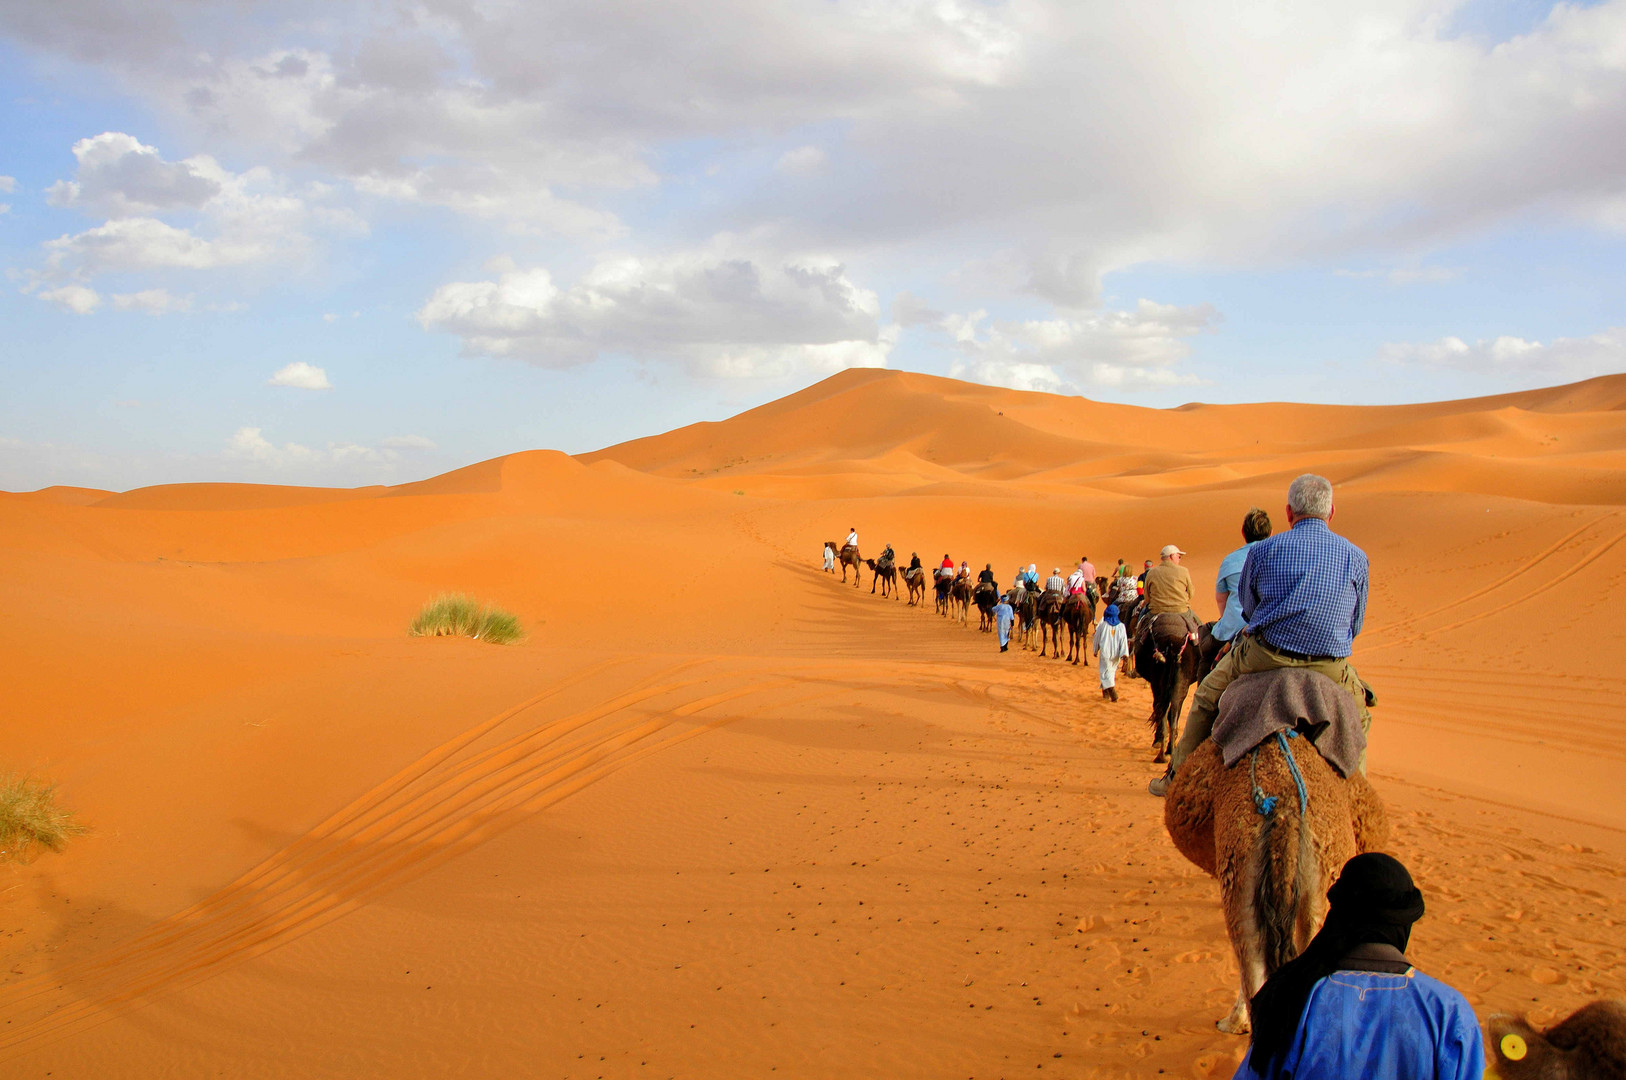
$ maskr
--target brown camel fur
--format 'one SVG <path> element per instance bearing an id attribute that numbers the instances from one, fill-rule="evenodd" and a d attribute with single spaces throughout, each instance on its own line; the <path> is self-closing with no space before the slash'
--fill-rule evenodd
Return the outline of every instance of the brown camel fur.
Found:
<path id="1" fill-rule="evenodd" d="M 1055 658 L 1061 659 L 1061 640 L 1063 599 L 1058 593 L 1046 592 L 1040 596 L 1037 609 L 1037 617 L 1040 633 L 1040 656 L 1046 655 L 1047 641 L 1053 648 Z"/>
<path id="2" fill-rule="evenodd" d="M 843 584 L 846 580 L 846 572 L 849 565 L 853 568 L 854 574 L 853 588 L 859 588 L 862 562 L 857 546 L 852 545 L 844 545 L 839 549 L 838 560 L 841 564 Z"/>
<path id="3" fill-rule="evenodd" d="M 1065 599 L 1061 611 L 1061 620 L 1069 632 L 1068 660 L 1074 665 L 1078 664 L 1081 656 L 1087 654 L 1090 629 L 1094 622 L 1095 606 L 1085 594 L 1075 594 Z"/>
<path id="4" fill-rule="evenodd" d="M 1198 681 L 1200 657 L 1197 646 L 1187 639 L 1185 622 L 1179 615 L 1151 615 L 1152 622 L 1132 650 L 1137 671 L 1148 683 L 1153 693 L 1152 710 L 1148 718 L 1153 744 L 1157 749 L 1154 762 L 1165 762 L 1177 743 L 1184 704 L 1191 687 Z"/>
<path id="5" fill-rule="evenodd" d="M 926 590 L 926 570 L 922 567 L 916 567 L 904 571 L 902 576 L 908 591 L 908 606 L 916 606 L 923 602 Z"/>
<path id="6" fill-rule="evenodd" d="M 987 582 L 976 585 L 972 599 L 979 612 L 979 632 L 991 632 L 994 627 L 993 609 L 998 604 L 1000 596 L 996 585 Z"/>
<path id="7" fill-rule="evenodd" d="M 1030 590 L 1022 589 L 1018 595 L 1014 606 L 1017 616 L 1017 634 L 1023 647 L 1031 651 L 1033 647 L 1034 633 L 1038 618 L 1037 613 L 1039 594 Z"/>
<path id="8" fill-rule="evenodd" d="M 953 582 L 953 575 L 945 576 L 940 571 L 934 578 L 935 604 L 935 611 L 941 615 L 948 615 L 950 606 L 950 593 Z"/>
<path id="9" fill-rule="evenodd" d="M 1494 1014 L 1485 1025 L 1491 1048 L 1486 1076 L 1498 1076 L 1503 1080 L 1616 1080 L 1626 1076 L 1626 1001 L 1602 1000 L 1589 1003 L 1543 1033 L 1535 1030 L 1522 1018 Z"/>
<path id="10" fill-rule="evenodd" d="M 1339 869 L 1356 854 L 1381 849 L 1388 841 L 1388 821 L 1382 802 L 1363 775 L 1342 778 L 1304 737 L 1286 739 L 1308 794 L 1307 813 L 1301 817 L 1297 788 L 1277 738 L 1268 739 L 1231 769 L 1224 768 L 1217 745 L 1210 739 L 1193 752 L 1172 779 L 1165 803 L 1165 826 L 1179 851 L 1194 864 L 1219 879 L 1227 931 L 1241 972 L 1240 994 L 1230 1014 L 1217 1025 L 1223 1031 L 1240 1035 L 1250 1029 L 1248 1003 L 1271 973 L 1301 952 L 1318 929 L 1325 912 L 1325 895 Z M 1255 799 L 1255 788 L 1275 801 L 1269 813 L 1261 813 Z"/>
<path id="11" fill-rule="evenodd" d="M 957 577 L 953 582 L 949 591 L 951 619 L 957 613 L 962 626 L 967 624 L 971 598 L 972 584 L 966 577 Z"/>
<path id="12" fill-rule="evenodd" d="M 878 563 L 871 559 L 867 559 L 863 562 L 872 572 L 872 594 L 875 594 L 877 583 L 881 589 L 880 595 L 884 598 L 890 595 L 896 599 L 896 572 L 895 563 L 889 560 Z"/>

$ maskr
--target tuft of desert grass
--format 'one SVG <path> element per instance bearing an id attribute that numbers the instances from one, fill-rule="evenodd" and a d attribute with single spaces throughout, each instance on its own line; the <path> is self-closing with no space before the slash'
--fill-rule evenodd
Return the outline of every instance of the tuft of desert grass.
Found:
<path id="1" fill-rule="evenodd" d="M 89 829 L 58 803 L 55 785 L 12 775 L 0 775 L 0 861 L 26 861 L 41 849 L 60 851 L 68 839 L 86 833 Z"/>
<path id="2" fill-rule="evenodd" d="M 513 644 L 523 639 L 524 633 L 516 616 L 502 609 L 482 604 L 469 595 L 447 593 L 436 597 L 423 606 L 409 628 L 410 636 L 462 636 L 498 644 Z"/>

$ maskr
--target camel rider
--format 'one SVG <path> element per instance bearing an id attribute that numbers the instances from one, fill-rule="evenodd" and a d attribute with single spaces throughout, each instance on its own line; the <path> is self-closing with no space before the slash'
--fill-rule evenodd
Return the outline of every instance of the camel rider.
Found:
<path id="1" fill-rule="evenodd" d="M 936 577 L 941 580 L 946 580 L 953 577 L 954 571 L 954 565 L 950 556 L 946 552 L 943 560 L 936 572 Z"/>
<path id="2" fill-rule="evenodd" d="M 971 574 L 968 561 L 962 561 L 955 576 L 955 581 L 962 581 L 969 583 Z"/>
<path id="3" fill-rule="evenodd" d="M 1039 591 L 1038 586 L 1039 581 L 1036 564 L 1030 563 L 1025 574 L 1026 590 L 1034 592 Z"/>
<path id="4" fill-rule="evenodd" d="M 1245 627 L 1238 588 L 1248 551 L 1259 541 L 1269 537 L 1273 531 L 1268 512 L 1254 506 L 1249 510 L 1242 523 L 1243 545 L 1229 554 L 1222 560 L 1217 573 L 1215 601 L 1221 612 L 1220 619 L 1213 625 L 1212 634 L 1216 650 L 1226 647 Z"/>
<path id="5" fill-rule="evenodd" d="M 1079 568 L 1083 576 L 1084 588 L 1087 597 L 1094 603 L 1100 601 L 1099 588 L 1096 582 L 1097 570 L 1087 555 L 1081 558 Z"/>
<path id="6" fill-rule="evenodd" d="M 856 551 L 858 543 L 858 535 L 855 528 L 851 528 L 845 546 L 852 548 Z"/>
<path id="7" fill-rule="evenodd" d="M 1018 594 L 1027 591 L 1027 580 L 1025 570 L 1020 566 L 1015 575 L 1013 582 L 1012 591 Z"/>
<path id="8" fill-rule="evenodd" d="M 1134 601 L 1138 593 L 1136 580 L 1132 574 L 1129 565 L 1120 563 L 1120 571 L 1114 587 L 1116 605 L 1125 606 Z"/>
<path id="9" fill-rule="evenodd" d="M 1085 593 L 1085 578 L 1080 565 L 1071 572 L 1066 581 L 1066 594 L 1070 596 Z"/>
<path id="10" fill-rule="evenodd" d="M 1148 571 L 1145 577 L 1146 610 L 1153 616 L 1169 614 L 1179 615 L 1185 623 L 1188 636 L 1194 640 L 1200 635 L 1201 623 L 1193 611 L 1194 589 L 1190 572 L 1180 563 L 1185 553 L 1175 545 L 1169 543 L 1160 550 L 1160 564 Z"/>
<path id="11" fill-rule="evenodd" d="M 1046 580 L 1044 592 L 1049 593 L 1054 593 L 1058 595 L 1065 595 L 1066 585 L 1065 579 L 1061 577 L 1060 568 L 1055 566 L 1051 576 Z"/>
<path id="12" fill-rule="evenodd" d="M 1137 594 L 1144 595 L 1147 576 L 1153 568 L 1153 564 L 1151 560 L 1145 560 L 1143 570 L 1137 578 Z"/>
<path id="13" fill-rule="evenodd" d="M 881 556 L 877 561 L 881 565 L 895 565 L 896 557 L 894 550 L 891 544 L 887 543 Z"/>
<path id="14" fill-rule="evenodd" d="M 994 574 L 991 569 L 991 563 L 985 565 L 985 569 L 978 574 L 978 586 L 985 584 L 997 588 L 996 579 Z"/>
<path id="15" fill-rule="evenodd" d="M 1369 559 L 1359 547 L 1332 532 L 1329 524 L 1335 510 L 1331 482 L 1314 474 L 1303 474 L 1289 485 L 1286 513 L 1290 529 L 1254 544 L 1247 554 L 1237 591 L 1248 628 L 1234 639 L 1232 648 L 1196 689 L 1181 738 L 1172 755 L 1168 773 L 1152 782 L 1151 792 L 1165 795 L 1169 780 L 1185 760 L 1212 732 L 1222 692 L 1237 676 L 1281 668 L 1305 668 L 1326 675 L 1352 695 L 1360 707 L 1363 729 L 1369 731 L 1375 697 L 1349 662 L 1353 641 L 1362 629 L 1368 597 Z M 1365 773 L 1365 752 L 1358 767 Z"/>
<path id="16" fill-rule="evenodd" d="M 922 569 L 921 561 L 917 552 L 912 552 L 911 561 L 908 570 L 913 571 Z"/>

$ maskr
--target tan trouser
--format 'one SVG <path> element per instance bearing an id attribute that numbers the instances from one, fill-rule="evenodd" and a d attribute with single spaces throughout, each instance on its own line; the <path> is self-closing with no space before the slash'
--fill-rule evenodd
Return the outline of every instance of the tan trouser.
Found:
<path id="1" fill-rule="evenodd" d="M 1371 692 L 1346 658 L 1327 660 L 1301 660 L 1282 655 L 1260 639 L 1248 634 L 1238 634 L 1230 650 L 1196 688 L 1180 739 L 1172 754 L 1169 772 L 1171 776 L 1191 753 L 1211 735 L 1222 693 L 1233 680 L 1242 675 L 1284 668 L 1303 668 L 1319 672 L 1336 682 L 1355 698 L 1360 707 L 1363 731 L 1369 734 L 1372 718 L 1367 706 Z M 1359 765 L 1362 775 L 1366 770 L 1366 755 L 1363 749 Z"/>

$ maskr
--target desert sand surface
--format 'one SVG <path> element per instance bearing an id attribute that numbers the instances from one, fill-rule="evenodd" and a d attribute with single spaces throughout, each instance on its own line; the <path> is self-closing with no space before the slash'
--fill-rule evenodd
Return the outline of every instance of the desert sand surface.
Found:
<path id="1" fill-rule="evenodd" d="M 998 650 L 989 636 L 820 572 L 820 543 L 856 525 L 864 548 L 991 564 L 1005 585 L 1018 565 L 1139 562 L 1172 541 L 1187 550 L 1205 619 L 1214 571 L 1255 503 L 1278 519 L 1289 479 L 1312 469 L 1338 484 L 1336 527 L 1371 555 L 1372 607 L 1353 659 L 1379 694 L 1369 768 L 1430 909 L 1413 934 L 1413 959 L 1465 992 L 1481 1014 L 1519 1010 L 1544 1023 L 1597 996 L 1626 997 L 1626 543 L 1626 377 L 1477 400 L 1389 408 L 1263 404 L 1147 410 L 886 371 L 850 371 L 757 410 L 584 455 L 526 451 L 403 487 L 333 490 L 218 484 L 0 494 L 5 768 L 48 778 L 93 831 L 60 853 L 0 868 L 0 1075 L 8 1077 L 1089 1077 L 1229 1075 L 1245 1044 L 1214 1029 L 1236 991 L 1215 885 L 1173 851 L 1153 797 L 1145 683 L 1122 681 L 1123 702 L 1102 703 L 1093 667 Z M 519 614 L 530 636 L 518 646 L 405 636 L 419 605 L 441 590 L 463 590 Z"/>

